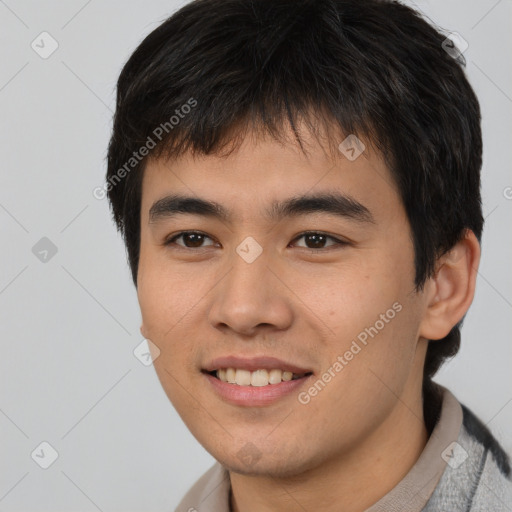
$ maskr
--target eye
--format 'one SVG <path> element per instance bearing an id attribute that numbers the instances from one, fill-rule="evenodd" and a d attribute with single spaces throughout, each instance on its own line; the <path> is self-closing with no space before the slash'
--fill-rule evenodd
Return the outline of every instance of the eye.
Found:
<path id="1" fill-rule="evenodd" d="M 307 232 L 302 234 L 295 238 L 293 242 L 297 243 L 297 240 L 304 239 L 304 245 L 296 244 L 300 247 L 316 250 L 323 249 L 327 247 L 348 245 L 348 243 L 342 240 L 336 238 L 332 236 L 319 232 Z M 331 244 L 326 246 L 328 240 L 334 241 Z"/>
<path id="2" fill-rule="evenodd" d="M 200 232 L 190 231 L 185 232 L 181 232 L 177 234 L 166 240 L 164 244 L 167 245 L 175 244 L 182 247 L 189 248 L 199 248 L 206 247 L 201 244 L 207 239 L 214 241 L 210 237 L 205 234 Z M 177 243 L 178 239 L 182 239 L 182 243 Z M 213 244 L 208 244 L 207 246 L 215 245 Z"/>

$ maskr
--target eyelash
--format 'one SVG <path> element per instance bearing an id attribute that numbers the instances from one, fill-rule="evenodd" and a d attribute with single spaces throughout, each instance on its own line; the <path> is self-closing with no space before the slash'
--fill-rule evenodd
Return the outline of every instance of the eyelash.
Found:
<path id="1" fill-rule="evenodd" d="M 331 235 L 329 235 L 320 231 L 306 231 L 294 238 L 293 243 L 304 237 L 310 235 L 321 235 L 335 242 L 333 245 L 322 248 L 316 248 L 301 247 L 302 249 L 306 249 L 310 251 L 325 251 L 336 247 L 340 247 L 349 245 L 349 242 L 339 239 Z M 191 234 L 195 234 L 202 235 L 213 240 L 213 239 L 203 232 L 197 231 L 183 231 L 173 235 L 169 238 L 165 240 L 163 245 L 168 246 L 173 245 L 177 245 L 180 249 L 189 250 L 200 250 L 206 247 L 201 247 L 195 248 L 187 247 L 183 245 L 175 244 L 175 241 L 185 235 Z"/>

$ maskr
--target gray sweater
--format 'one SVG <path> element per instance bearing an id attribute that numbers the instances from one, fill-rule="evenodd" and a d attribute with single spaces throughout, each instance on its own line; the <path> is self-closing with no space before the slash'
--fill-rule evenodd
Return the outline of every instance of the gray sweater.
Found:
<path id="1" fill-rule="evenodd" d="M 468 409 L 457 400 L 446 388 L 439 386 L 442 394 L 442 402 L 438 417 L 428 441 L 418 460 L 404 478 L 392 490 L 364 512 L 512 512 L 512 476 L 509 457 L 485 425 Z M 202 476 L 190 490 L 177 507 L 175 512 L 229 512 L 230 481 L 228 471 L 217 463 Z"/>
<path id="2" fill-rule="evenodd" d="M 458 441 L 465 451 L 460 451 L 460 467 L 457 463 L 447 466 L 433 494 L 422 512 L 453 511 L 476 512 L 492 511 L 497 512 L 512 512 L 512 478 L 509 457 L 484 424 L 468 409 L 462 405 L 463 415 L 463 422 Z"/>

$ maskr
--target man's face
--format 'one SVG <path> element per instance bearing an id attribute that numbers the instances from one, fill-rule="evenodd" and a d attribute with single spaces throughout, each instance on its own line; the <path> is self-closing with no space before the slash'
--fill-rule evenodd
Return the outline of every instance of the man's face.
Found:
<path id="1" fill-rule="evenodd" d="M 282 145 L 269 138 L 257 140 L 248 135 L 240 149 L 227 157 L 182 157 L 174 161 L 150 160 L 144 172 L 141 213 L 141 240 L 138 276 L 138 295 L 143 321 L 143 334 L 162 351 L 153 363 L 166 393 L 191 432 L 214 457 L 231 470 L 249 474 L 294 475 L 349 454 L 380 429 L 397 421 L 419 421 L 411 415 L 421 414 L 420 399 L 424 345 L 418 341 L 427 304 L 423 295 L 414 292 L 414 257 L 409 225 L 389 170 L 379 155 L 367 149 L 353 162 L 341 153 L 335 161 L 311 138 L 308 158 L 293 144 Z M 149 213 L 155 203 L 173 194 L 219 204 L 226 216 L 219 217 L 187 202 L 176 211 L 176 202 L 163 201 Z M 324 195 L 339 196 L 339 201 L 322 201 Z M 297 198 L 318 200 L 289 202 Z"/>

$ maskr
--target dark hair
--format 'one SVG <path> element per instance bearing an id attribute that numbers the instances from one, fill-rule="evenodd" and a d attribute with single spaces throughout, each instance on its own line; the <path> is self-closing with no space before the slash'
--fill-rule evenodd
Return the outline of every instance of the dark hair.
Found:
<path id="1" fill-rule="evenodd" d="M 371 143 L 384 155 L 397 185 L 410 223 L 415 253 L 415 284 L 418 291 L 434 272 L 437 258 L 455 245 L 470 228 L 480 241 L 483 224 L 480 193 L 482 150 L 479 103 L 464 73 L 461 53 L 455 58 L 445 50 L 445 37 L 410 7 L 388 0 L 195 0 L 180 9 L 145 38 L 125 65 L 118 79 L 116 113 L 108 153 L 107 190 L 116 224 L 123 235 L 135 286 L 137 282 L 140 235 L 141 181 L 148 147 L 152 157 L 176 157 L 188 151 L 201 154 L 227 154 L 237 148 L 247 129 L 262 130 L 280 141 L 283 123 L 289 123 L 303 148 L 296 126 L 301 119 L 314 134 L 315 126 L 333 123 L 338 127 L 333 147 L 339 143 L 339 133 L 354 134 Z M 424 374 L 426 384 L 445 359 L 456 354 L 460 343 L 460 323 L 442 340 L 429 343 Z"/>

